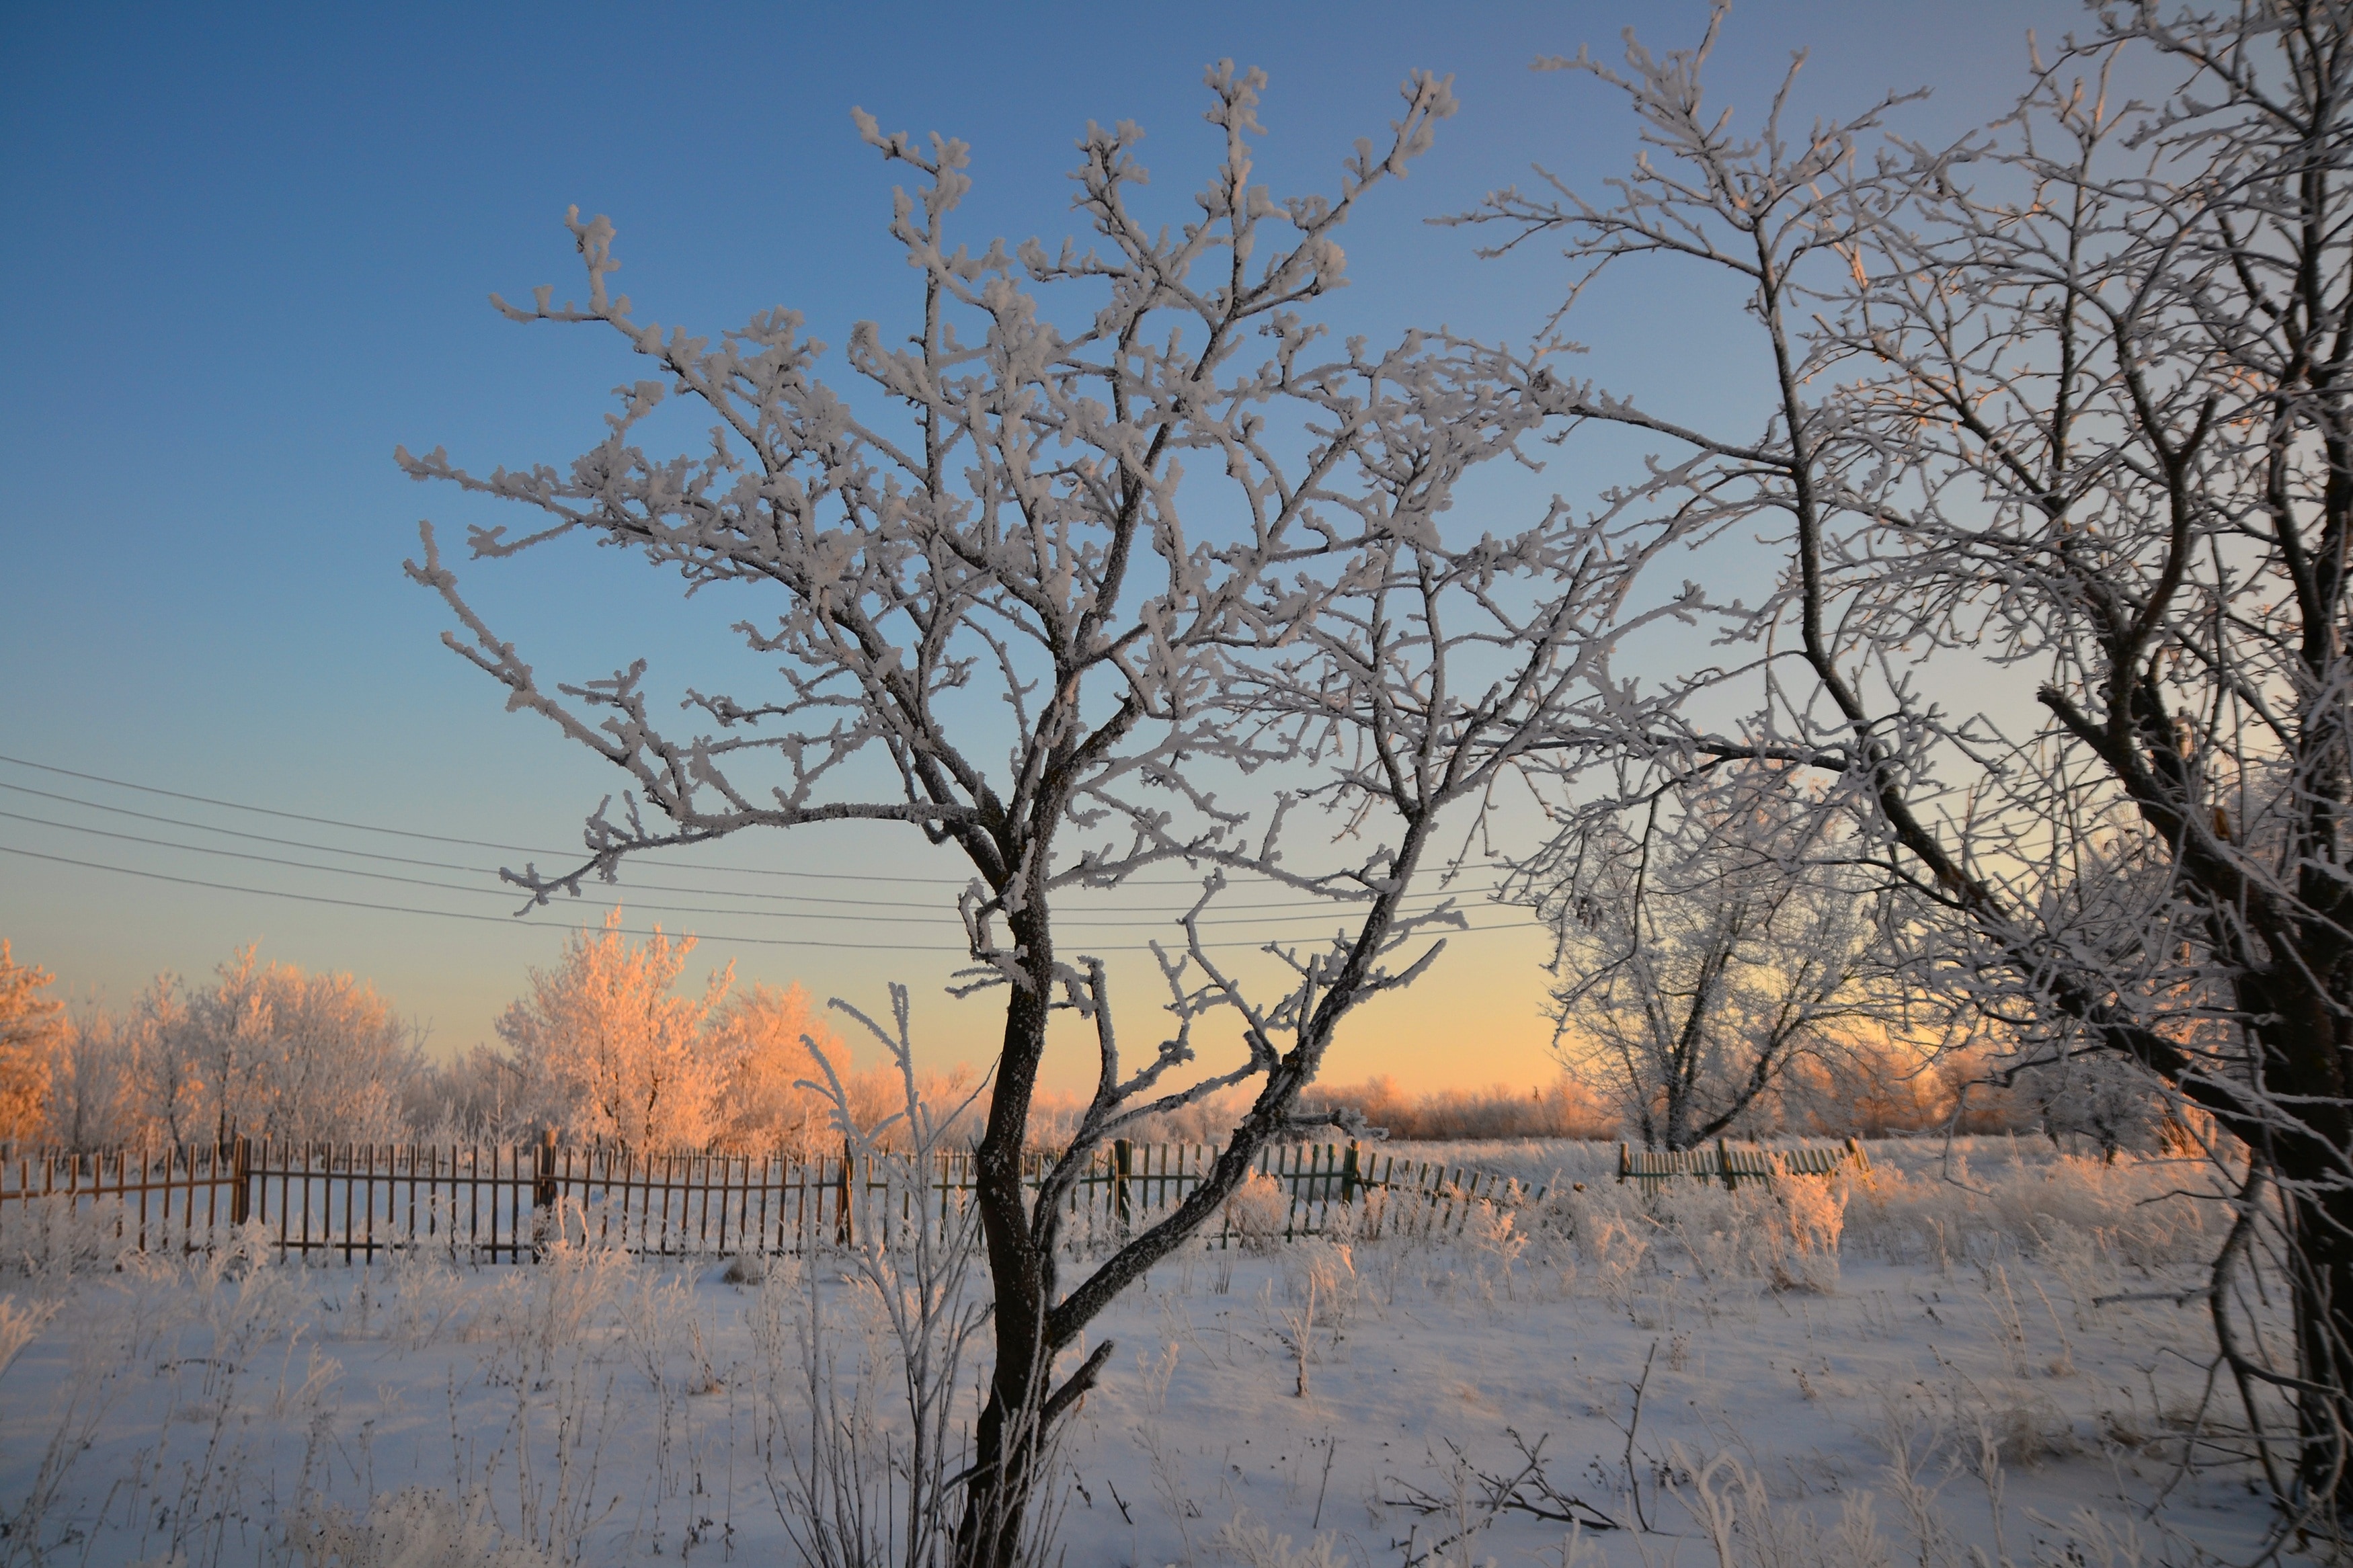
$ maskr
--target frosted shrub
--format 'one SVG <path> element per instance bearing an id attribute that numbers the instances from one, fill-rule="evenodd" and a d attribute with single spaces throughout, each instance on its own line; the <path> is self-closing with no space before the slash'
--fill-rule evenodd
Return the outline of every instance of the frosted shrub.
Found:
<path id="1" fill-rule="evenodd" d="M 1770 1193 L 1776 1205 L 1768 1218 L 1779 1221 L 1759 1227 L 1761 1272 L 1778 1290 L 1799 1289 L 1824 1295 L 1834 1292 L 1839 1282 L 1839 1250 L 1849 1194 L 1845 1182 L 1836 1177 L 1793 1176 L 1779 1169 Z"/>
<path id="2" fill-rule="evenodd" d="M 1306 1546 L 1293 1551 L 1290 1535 L 1275 1535 L 1267 1525 L 1255 1521 L 1246 1509 L 1220 1528 L 1212 1544 L 1222 1555 L 1246 1568 L 1343 1568 L 1348 1559 L 1335 1553 L 1333 1536 L 1319 1534 Z"/>
<path id="3" fill-rule="evenodd" d="M 1262 1172 L 1252 1172 L 1226 1201 L 1225 1226 L 1247 1253 L 1261 1254 L 1271 1252 L 1282 1242 L 1290 1214 L 1290 1201 L 1282 1184 Z"/>
<path id="4" fill-rule="evenodd" d="M 1603 1199 L 1588 1202 L 1575 1222 L 1576 1247 L 1580 1259 L 1603 1294 L 1616 1298 L 1630 1289 L 1632 1279 L 1650 1255 L 1653 1226 L 1631 1204 Z"/>
<path id="5" fill-rule="evenodd" d="M 462 1336 L 470 1326 L 466 1287 L 445 1247 L 428 1243 L 391 1247 L 380 1268 L 371 1269 L 386 1320 L 383 1332 L 394 1342 L 410 1351 L 426 1348 L 453 1331 Z"/>
<path id="6" fill-rule="evenodd" d="M 0 1374 L 4 1374 L 16 1357 L 42 1330 L 61 1306 L 60 1302 L 18 1304 L 16 1298 L 13 1296 L 0 1297 Z"/>
<path id="7" fill-rule="evenodd" d="M 1839 1177 L 1789 1176 L 1785 1172 L 1778 1175 L 1772 1191 L 1779 1202 L 1791 1242 L 1803 1254 L 1838 1254 L 1851 1191 L 1848 1182 Z"/>
<path id="8" fill-rule="evenodd" d="M 2036 1166 L 2015 1155 L 1976 1170 L 1964 1152 L 1919 1175 L 1885 1167 L 1847 1183 L 1852 1200 L 1844 1218 L 1857 1246 L 1889 1261 L 1939 1264 L 2010 1251 L 2039 1256 L 2066 1235 L 2100 1237 L 2126 1267 L 2146 1270 L 2204 1261 L 2219 1243 L 2229 1220 L 2216 1186 L 2202 1167 L 2164 1158 L 2123 1157 L 2111 1163 L 2063 1155 Z"/>
<path id="9" fill-rule="evenodd" d="M 461 1501 L 437 1489 L 410 1488 L 372 1500 L 366 1515 L 357 1517 L 332 1506 L 312 1507 L 289 1521 L 288 1542 L 306 1568 L 540 1568 L 556 1562 L 555 1556 L 506 1538 L 490 1516 L 488 1495 L 476 1491 Z"/>
<path id="10" fill-rule="evenodd" d="M 4 1253 L 0 1253 L 0 1269 L 32 1279 L 62 1279 L 76 1274 L 111 1268 L 125 1247 L 119 1232 L 120 1209 L 116 1205 L 97 1204 L 61 1195 L 34 1197 L 10 1205 Z"/>
<path id="11" fill-rule="evenodd" d="M 560 1226 L 555 1239 L 541 1247 L 537 1264 L 497 1282 L 492 1300 L 491 1321 L 504 1350 L 515 1358 L 514 1375 L 523 1383 L 544 1379 L 553 1369 L 559 1348 L 574 1344 L 612 1306 L 628 1281 L 634 1265 L 628 1252 L 571 1237 Z"/>
<path id="12" fill-rule="evenodd" d="M 1491 1300 L 1498 1285 L 1509 1297 L 1513 1269 L 1531 1243 L 1532 1236 L 1520 1226 L 1517 1209 L 1482 1200 L 1474 1204 L 1467 1215 L 1461 1234 L 1472 1258 L 1474 1279 L 1481 1292 Z"/>

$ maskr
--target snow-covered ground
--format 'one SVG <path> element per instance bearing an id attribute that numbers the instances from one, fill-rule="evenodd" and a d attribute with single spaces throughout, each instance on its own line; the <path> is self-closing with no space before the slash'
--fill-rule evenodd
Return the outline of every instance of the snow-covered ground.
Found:
<path id="1" fill-rule="evenodd" d="M 1940 1145 L 1873 1145 L 1873 1176 L 1728 1194 L 1694 1183 L 1648 1198 L 1613 1184 L 1615 1145 L 1487 1144 L 1444 1151 L 1452 1160 L 1559 1183 L 1540 1206 L 1473 1212 L 1461 1235 L 1185 1252 L 1096 1325 L 1119 1347 L 1060 1447 L 1059 1560 L 1069 1564 L 1819 1563 L 2152 1563 L 2254 1557 L 2270 1519 L 2249 1468 L 2226 1455 L 2242 1415 L 2220 1392 L 2200 1415 L 2211 1343 L 2202 1308 L 2165 1295 L 2197 1283 L 2224 1224 L 2198 1163 L 2064 1160 L 2043 1145 L 1978 1140 L 1945 1164 Z M 816 1300 L 834 1374 L 890 1431 L 899 1384 L 883 1324 L 823 1256 L 750 1270 L 570 1248 L 540 1266 L 470 1268 L 427 1255 L 368 1268 L 267 1264 L 243 1252 L 8 1278 L 0 1319 L 0 1563 L 798 1561 L 786 1526 L 792 1455 L 808 1433 L 801 1329 Z"/>

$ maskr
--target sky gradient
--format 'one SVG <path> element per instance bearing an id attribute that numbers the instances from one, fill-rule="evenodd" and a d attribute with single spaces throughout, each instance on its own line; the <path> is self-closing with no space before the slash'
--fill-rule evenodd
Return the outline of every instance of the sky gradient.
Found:
<path id="1" fill-rule="evenodd" d="M 0 192 L 12 220 L 0 267 L 13 326 L 0 342 L 0 933 L 77 994 L 121 1004 L 158 970 L 200 974 L 249 941 L 271 958 L 367 976 L 445 1052 L 483 1038 L 532 966 L 554 960 L 566 918 L 513 921 L 490 868 L 577 841 L 579 821 L 617 780 L 440 647 L 441 606 L 401 574 L 424 515 L 454 529 L 470 513 L 396 471 L 392 448 L 444 446 L 471 467 L 566 460 L 594 440 L 609 386 L 638 374 L 611 338 L 504 323 L 484 296 L 577 281 L 563 210 L 611 214 L 640 314 L 713 333 L 781 303 L 837 345 L 855 321 L 902 310 L 911 280 L 885 232 L 892 178 L 855 135 L 849 110 L 971 142 L 976 186 L 962 224 L 971 240 L 1071 233 L 1065 169 L 1087 121 L 1136 120 L 1171 197 L 1192 189 L 1215 156 L 1200 71 L 1221 56 L 1268 70 L 1260 174 L 1280 190 L 1328 186 L 1353 138 L 1381 133 L 1409 68 L 1452 72 L 1462 108 L 1406 183 L 1386 189 L 1344 234 L 1353 280 L 1334 314 L 1354 331 L 1443 322 L 1489 338 L 1526 338 L 1557 302 L 1562 266 L 1546 251 L 1482 264 L 1463 232 L 1427 225 L 1542 163 L 1588 190 L 1627 163 L 1633 132 L 1606 87 L 1527 64 L 1587 45 L 1608 58 L 1630 22 L 1659 48 L 1698 38 L 1701 4 L 809 7 L 11 7 L 0 18 Z M 629 874 L 629 922 L 705 933 L 697 959 L 877 1007 L 887 979 L 910 982 L 927 1052 L 985 1060 L 994 1008 L 944 998 L 959 866 L 910 832 L 842 828 L 772 836 Z M 1907 124 L 1943 136 L 2005 107 L 2032 26 L 2055 34 L 2082 13 L 2053 5 L 1748 5 L 1727 25 L 1711 96 L 1753 112 L 1806 45 L 1805 109 L 1851 109 L 1889 89 L 1936 88 Z M 1388 1074 L 1415 1088 L 1548 1079 L 1543 934 L 1516 911 L 1483 905 L 1429 979 L 1366 1012 L 1335 1051 L 1328 1078 Z M 551 674 L 597 676 L 645 652 L 684 672 L 722 646 L 724 626 L 629 555 L 586 552 L 510 565 L 495 588 L 501 626 Z M 1610 384 L 1738 415 L 1755 388 L 1710 355 L 1732 301 L 1658 289 L 1597 292 L 1572 324 Z M 1607 476 L 1562 459 L 1536 488 L 1577 499 Z M 1185 889 L 1155 886 L 1122 907 L 1163 909 Z"/>

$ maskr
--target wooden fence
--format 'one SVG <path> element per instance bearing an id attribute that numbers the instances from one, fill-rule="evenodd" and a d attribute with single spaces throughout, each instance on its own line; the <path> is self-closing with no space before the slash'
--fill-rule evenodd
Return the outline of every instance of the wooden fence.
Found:
<path id="1" fill-rule="evenodd" d="M 1680 1151 L 1635 1151 L 1621 1142 L 1617 1179 L 1621 1185 L 1631 1180 L 1646 1191 L 1683 1175 L 1709 1183 L 1719 1182 L 1728 1190 L 1736 1190 L 1742 1181 L 1769 1185 L 1776 1174 L 1830 1175 L 1846 1164 L 1866 1174 L 1872 1167 L 1859 1142 L 1850 1136 L 1841 1146 L 1799 1145 L 1771 1148 L 1754 1146 L 1735 1149 L 1719 1138 L 1713 1146 Z"/>
<path id="2" fill-rule="evenodd" d="M 230 1229 L 259 1223 L 280 1255 L 348 1263 L 426 1246 L 480 1263 L 529 1262 L 555 1233 L 643 1254 L 724 1256 L 746 1252 L 797 1252 L 855 1240 L 860 1225 L 895 1230 L 912 1219 L 914 1203 L 958 1205 L 976 1184 L 969 1153 L 944 1154 L 917 1188 L 902 1161 L 836 1155 L 650 1154 L 618 1149 L 522 1145 L 280 1144 L 237 1139 L 227 1146 L 197 1145 L 156 1152 L 12 1153 L 0 1160 L 0 1258 L 39 1258 L 63 1248 L 206 1249 Z M 1255 1163 L 1285 1203 L 1278 1231 L 1283 1240 L 1323 1234 L 1343 1206 L 1359 1236 L 1458 1231 L 1482 1205 L 1516 1205 L 1544 1194 L 1492 1173 L 1414 1160 L 1353 1143 L 1269 1147 Z M 1120 1142 L 1097 1150 L 1070 1194 L 1068 1234 L 1074 1247 L 1113 1242 L 1171 1209 L 1204 1181 L 1218 1151 L 1206 1146 Z M 1272 1215 L 1229 1207 L 1201 1240 L 1220 1248 L 1278 1234 Z M 1033 1185 L 1043 1180 L 1053 1156 L 1030 1155 L 1024 1174 Z"/>

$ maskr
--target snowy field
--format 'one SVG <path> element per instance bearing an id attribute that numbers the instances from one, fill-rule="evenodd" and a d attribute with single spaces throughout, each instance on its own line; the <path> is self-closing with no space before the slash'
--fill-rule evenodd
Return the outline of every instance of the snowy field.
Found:
<path id="1" fill-rule="evenodd" d="M 2044 1144 L 1975 1140 L 1945 1163 L 1940 1144 L 1872 1145 L 1873 1174 L 1729 1193 L 1689 1182 L 1649 1197 L 1614 1184 L 1615 1145 L 1530 1142 L 1414 1149 L 1554 1184 L 1541 1205 L 1479 1211 L 1450 1239 L 1321 1240 L 1183 1253 L 1097 1324 L 1119 1347 L 1060 1448 L 1055 1562 L 1075 1564 L 1504 1564 L 2121 1563 L 2252 1560 L 2270 1519 L 2233 1435 L 2242 1417 L 2221 1387 L 2202 1410 L 2211 1335 L 2196 1287 L 2224 1225 L 2198 1163 L 2063 1159 Z M 0 1351 L 0 1563 L 797 1562 L 786 1518 L 810 1415 L 803 1350 L 818 1346 L 852 1418 L 904 1455 L 892 1340 L 825 1255 L 752 1268 L 568 1247 L 538 1267 L 462 1268 L 429 1254 L 366 1268 L 271 1264 L 237 1253 L 7 1276 Z"/>

